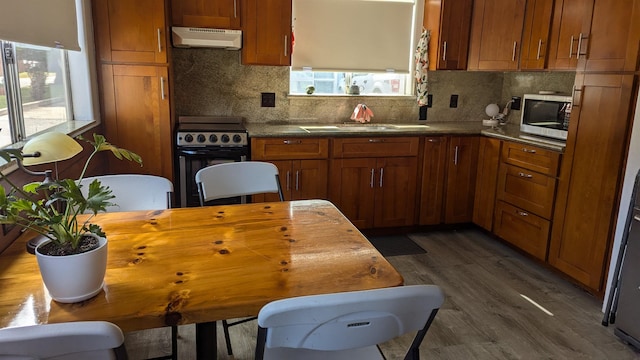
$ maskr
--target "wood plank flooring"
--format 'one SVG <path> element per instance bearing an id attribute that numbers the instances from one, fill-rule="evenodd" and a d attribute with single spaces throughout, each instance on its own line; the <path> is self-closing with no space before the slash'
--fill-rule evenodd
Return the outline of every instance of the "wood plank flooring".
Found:
<path id="1" fill-rule="evenodd" d="M 446 299 L 421 347 L 421 359 L 621 359 L 640 359 L 640 353 L 613 336 L 613 325 L 602 327 L 601 302 L 548 269 L 480 231 L 475 229 L 409 234 L 410 238 L 426 250 L 427 254 L 395 256 L 388 258 L 404 277 L 406 284 L 438 284 L 446 294 Z M 126 334 L 126 344 L 131 360 L 144 359 L 170 352 L 169 328 Z M 232 327 L 231 334 L 235 358 L 227 355 L 220 325 L 218 332 L 218 359 L 253 359 L 256 328 L 256 321 Z M 194 326 L 181 326 L 179 330 L 179 359 L 195 359 Z M 380 345 L 388 359 L 402 359 L 406 348 L 412 339 L 411 335 Z M 546 313 L 524 298 L 529 298 L 553 315 Z"/>

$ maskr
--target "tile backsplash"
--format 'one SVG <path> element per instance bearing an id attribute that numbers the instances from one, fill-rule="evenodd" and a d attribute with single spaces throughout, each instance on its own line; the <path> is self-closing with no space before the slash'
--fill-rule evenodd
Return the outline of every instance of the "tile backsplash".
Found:
<path id="1" fill-rule="evenodd" d="M 289 68 L 277 66 L 243 66 L 240 61 L 240 51 L 231 51 L 219 49 L 190 49 L 174 48 L 172 53 L 174 80 L 173 90 L 176 115 L 223 115 L 244 116 L 249 123 L 329 123 L 350 122 L 349 117 L 358 103 L 364 103 L 372 109 L 375 115 L 372 122 L 385 123 L 419 122 L 416 98 L 409 96 L 400 97 L 289 95 Z M 433 107 L 429 108 L 426 122 L 433 121 L 479 121 L 487 116 L 483 112 L 488 103 L 498 103 L 502 108 L 511 97 L 541 90 L 553 90 L 570 94 L 575 76 L 575 72 L 481 72 L 459 71 L 433 71 L 428 74 L 430 92 L 433 96 Z M 261 95 L 265 92 L 276 93 L 275 107 L 261 107 Z M 449 108 L 449 99 L 452 94 L 458 95 L 458 108 Z M 514 111 L 509 117 L 519 116 L 519 112 Z"/>

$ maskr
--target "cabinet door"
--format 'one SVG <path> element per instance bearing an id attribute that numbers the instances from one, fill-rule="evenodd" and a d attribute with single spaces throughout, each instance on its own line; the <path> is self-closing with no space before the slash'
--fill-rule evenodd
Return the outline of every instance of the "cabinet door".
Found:
<path id="1" fill-rule="evenodd" d="M 473 215 L 473 208 L 477 167 L 477 160 L 479 144 L 479 137 L 451 137 L 448 144 L 447 177 L 445 188 L 445 223 L 449 224 L 458 223 L 471 222 Z"/>
<path id="2" fill-rule="evenodd" d="M 528 0 L 526 6 L 526 12 L 524 28 L 522 38 L 522 49 L 520 63 L 520 68 L 524 70 L 541 70 L 545 68 L 546 61 L 548 53 L 549 38 L 554 0 Z"/>
<path id="3" fill-rule="evenodd" d="M 620 190 L 624 165 L 628 133 L 632 120 L 630 112 L 633 91 L 637 86 L 637 79 L 630 75 L 577 74 L 576 81 L 579 97 L 574 98 L 574 105 L 565 152 L 561 166 L 557 197 L 554 214 L 549 259 L 550 264 L 595 291 L 601 291 L 603 287 L 607 255 L 615 230 L 615 219 L 619 205 Z"/>
<path id="4" fill-rule="evenodd" d="M 243 38 L 242 63 L 246 65 L 278 65 L 291 66 L 291 34 L 292 0 L 242 0 L 243 22 Z"/>
<path id="5" fill-rule="evenodd" d="M 498 169 L 500 161 L 500 151 L 502 142 L 497 139 L 485 137 L 481 137 L 479 150 L 473 216 L 473 223 L 489 231 L 492 230 L 497 184 Z"/>
<path id="6" fill-rule="evenodd" d="M 164 0 L 142 0 L 138 1 L 124 0 L 95 0 L 93 4 L 96 40 L 100 61 L 105 62 L 165 63 L 167 63 L 167 38 L 166 33 Z"/>
<path id="7" fill-rule="evenodd" d="M 436 50 L 429 52 L 429 70 L 466 70 L 467 62 L 471 20 L 472 0 L 427 0 L 425 4 L 423 24 L 424 28 L 431 30 L 431 35 L 429 47 Z"/>
<path id="8" fill-rule="evenodd" d="M 328 160 L 296 160 L 292 161 L 291 196 L 293 200 L 308 199 L 327 199 L 328 167 Z"/>
<path id="9" fill-rule="evenodd" d="M 577 64 L 577 52 L 578 42 L 582 31 L 583 19 L 585 13 L 589 13 L 593 7 L 593 0 L 556 0 L 555 4 L 549 48 L 548 69 L 561 70 L 568 70 L 575 69 Z"/>
<path id="10" fill-rule="evenodd" d="M 447 137 L 426 137 L 424 143 L 423 164 L 421 182 L 421 196 L 419 208 L 419 225 L 433 225 L 442 223 L 443 219 L 443 201 L 446 163 L 447 155 Z"/>
<path id="11" fill-rule="evenodd" d="M 494 231 L 496 235 L 541 260 L 545 261 L 547 256 L 550 222 L 545 219 L 529 213 L 502 201 L 498 201 L 496 205 L 496 209 Z"/>
<path id="12" fill-rule="evenodd" d="M 107 139 L 111 142 L 136 153 L 143 158 L 143 167 L 128 161 L 121 161 L 112 156 L 109 157 L 109 171 L 113 173 L 132 173 L 158 175 L 172 180 L 173 176 L 172 166 L 173 160 L 171 137 L 170 110 L 168 95 L 169 88 L 167 83 L 168 71 L 166 67 L 155 66 L 102 65 L 102 92 L 104 128 Z"/>
<path id="13" fill-rule="evenodd" d="M 280 185 L 283 193 L 284 200 L 287 201 L 293 200 L 292 197 L 291 183 L 292 175 L 292 162 L 288 160 L 269 160 L 270 163 L 274 164 L 278 168 Z M 267 193 L 261 194 L 252 195 L 252 202 L 276 202 L 280 201 L 279 195 L 275 193 Z"/>
<path id="14" fill-rule="evenodd" d="M 171 0 L 172 12 L 172 26 L 195 27 L 232 29 L 240 29 L 241 24 L 240 17 L 240 0 Z"/>
<path id="15" fill-rule="evenodd" d="M 468 68 L 472 70 L 514 70 L 518 68 L 518 55 L 521 46 L 520 41 L 524 24 L 525 0 L 474 0 L 473 17 L 470 45 L 470 51 Z"/>
<path id="16" fill-rule="evenodd" d="M 595 0 L 592 14 L 585 13 L 582 33 L 584 38 L 579 39 L 580 48 L 577 69 L 587 71 L 634 71 L 638 69 L 638 59 L 640 47 L 640 0 L 621 0 L 617 1 L 601 0 Z"/>
<path id="17" fill-rule="evenodd" d="M 373 187 L 377 187 L 375 195 L 375 210 L 374 227 L 385 227 L 406 226 L 414 224 L 416 201 L 417 173 L 417 157 L 392 157 L 390 158 L 378 159 L 377 163 L 375 183 Z"/>
<path id="18" fill-rule="evenodd" d="M 361 159 L 363 158 L 355 158 L 351 159 L 335 159 L 331 160 L 329 198 L 354 225 L 360 229 L 373 227 L 375 179 L 375 171 L 377 163 L 375 158 Z"/>

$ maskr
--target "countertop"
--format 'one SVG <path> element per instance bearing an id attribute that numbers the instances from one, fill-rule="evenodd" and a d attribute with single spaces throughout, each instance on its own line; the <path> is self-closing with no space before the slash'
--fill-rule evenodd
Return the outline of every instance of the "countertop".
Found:
<path id="1" fill-rule="evenodd" d="M 521 133 L 518 125 L 505 125 L 498 128 L 490 128 L 482 125 L 481 122 L 463 121 L 459 122 L 428 122 L 399 124 L 395 123 L 390 125 L 428 125 L 424 127 L 397 128 L 372 131 L 350 131 L 338 130 L 332 131 L 331 129 L 309 132 L 301 127 L 310 126 L 343 125 L 348 126 L 382 126 L 388 124 L 374 123 L 360 124 L 356 123 L 350 124 L 316 124 L 298 123 L 294 124 L 284 123 L 280 124 L 258 123 L 245 124 L 250 137 L 257 138 L 290 136 L 295 137 L 347 137 L 412 136 L 455 135 L 482 135 L 531 145 L 559 152 L 564 152 L 565 145 L 562 141 L 544 138 L 533 135 Z"/>

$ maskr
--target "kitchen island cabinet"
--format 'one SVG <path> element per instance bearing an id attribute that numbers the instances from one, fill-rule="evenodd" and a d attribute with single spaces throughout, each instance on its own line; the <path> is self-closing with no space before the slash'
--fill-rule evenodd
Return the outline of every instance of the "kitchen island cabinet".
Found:
<path id="1" fill-rule="evenodd" d="M 266 65 L 291 66 L 292 36 L 292 0 L 241 0 L 243 30 L 242 65 Z"/>
<path id="2" fill-rule="evenodd" d="M 228 29 L 241 29 L 241 23 L 240 0 L 171 0 L 172 14 L 172 26 L 213 28 Z"/>
<path id="3" fill-rule="evenodd" d="M 419 137 L 377 137 L 373 138 L 332 138 L 332 158 L 330 162 L 329 199 L 360 229 L 376 227 L 396 227 L 413 225 L 415 221 L 415 198 L 417 185 L 418 151 Z"/>
<path id="4" fill-rule="evenodd" d="M 320 199 L 327 199 L 328 167 L 328 149 L 329 139 L 325 138 L 253 138 L 251 145 L 251 160 L 271 162 L 278 167 L 281 186 L 285 200 Z M 279 201 L 277 194 L 260 194 L 253 196 L 253 202 Z"/>

